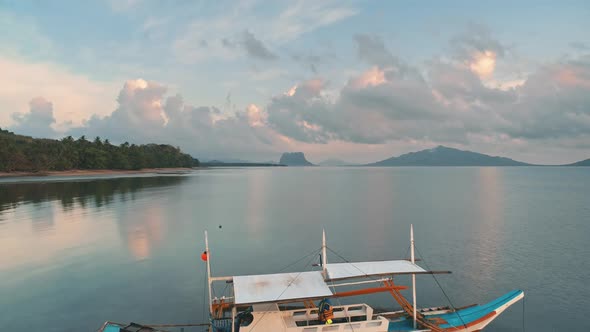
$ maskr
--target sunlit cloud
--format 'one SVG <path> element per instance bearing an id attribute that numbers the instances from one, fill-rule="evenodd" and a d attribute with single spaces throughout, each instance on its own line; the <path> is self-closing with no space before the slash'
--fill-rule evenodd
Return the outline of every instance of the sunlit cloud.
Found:
<path id="1" fill-rule="evenodd" d="M 487 50 L 482 52 L 478 52 L 473 55 L 472 63 L 469 63 L 469 68 L 481 78 L 484 79 L 489 78 L 493 75 L 496 64 L 497 57 L 496 53 L 492 51 Z"/>
<path id="2" fill-rule="evenodd" d="M 265 125 L 266 119 L 266 115 L 259 107 L 254 104 L 252 104 L 247 107 L 247 111 L 248 123 L 253 127 L 260 127 Z"/>
<path id="3" fill-rule="evenodd" d="M 364 88 L 368 86 L 376 86 L 382 84 L 386 82 L 385 73 L 386 72 L 375 66 L 370 69 L 359 76 L 353 79 L 352 80 L 351 85 L 355 88 Z"/>
<path id="4" fill-rule="evenodd" d="M 285 91 L 285 95 L 290 96 L 296 95 L 295 94 L 297 90 L 297 85 L 294 85 L 294 86 L 290 88 L 286 93 Z"/>

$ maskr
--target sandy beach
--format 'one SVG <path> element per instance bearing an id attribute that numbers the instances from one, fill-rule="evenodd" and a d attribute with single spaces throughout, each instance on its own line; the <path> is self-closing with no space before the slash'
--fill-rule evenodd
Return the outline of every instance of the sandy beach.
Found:
<path id="1" fill-rule="evenodd" d="M 49 176 L 47 177 L 56 176 L 82 176 L 105 175 L 121 175 L 144 174 L 149 173 L 172 174 L 180 174 L 189 172 L 197 168 L 146 168 L 148 169 L 132 170 L 107 170 L 103 169 L 97 170 L 77 170 L 55 171 L 25 172 L 0 172 L 0 178 L 11 177 L 26 177 Z"/>

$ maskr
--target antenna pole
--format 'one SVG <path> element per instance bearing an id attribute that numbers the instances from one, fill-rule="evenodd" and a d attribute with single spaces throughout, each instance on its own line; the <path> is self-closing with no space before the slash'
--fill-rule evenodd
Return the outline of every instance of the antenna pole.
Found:
<path id="1" fill-rule="evenodd" d="M 416 318 L 417 314 L 416 303 L 416 283 L 415 274 L 412 274 L 412 286 L 413 308 L 413 328 L 416 329 L 417 327 L 417 322 Z M 414 242 L 414 237 L 413 224 L 411 224 L 410 232 L 411 248 L 411 263 L 415 265 L 415 260 L 414 249 L 415 245 Z"/>
<path id="2" fill-rule="evenodd" d="M 207 261 L 206 259 L 207 267 L 207 275 L 208 291 L 209 305 L 209 309 L 210 315 L 213 315 L 212 304 L 212 297 L 211 299 L 212 293 L 211 270 L 210 267 L 210 255 L 208 243 L 208 234 L 206 230 L 204 231 L 205 239 L 205 248 L 207 256 Z"/>
<path id="3" fill-rule="evenodd" d="M 326 263 L 327 265 L 326 248 L 326 238 L 325 229 L 323 229 L 322 232 L 322 268 L 324 277 L 326 280 L 328 276 L 327 274 Z"/>

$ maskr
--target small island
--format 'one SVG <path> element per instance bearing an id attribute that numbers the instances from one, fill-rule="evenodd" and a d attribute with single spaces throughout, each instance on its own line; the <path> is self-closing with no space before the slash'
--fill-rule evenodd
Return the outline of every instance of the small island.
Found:
<path id="1" fill-rule="evenodd" d="M 308 161 L 305 157 L 304 153 L 302 152 L 285 152 L 287 153 L 283 153 L 280 159 L 279 164 L 285 165 L 288 166 L 315 166 L 315 165 Z"/>

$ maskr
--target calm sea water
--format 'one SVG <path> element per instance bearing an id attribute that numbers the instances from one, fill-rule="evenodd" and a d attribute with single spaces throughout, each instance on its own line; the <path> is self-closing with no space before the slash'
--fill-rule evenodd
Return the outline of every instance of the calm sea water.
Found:
<path id="1" fill-rule="evenodd" d="M 486 302 L 513 289 L 525 289 L 526 302 L 514 305 L 485 331 L 523 331 L 523 318 L 527 331 L 590 331 L 590 321 L 586 317 L 590 307 L 590 168 L 278 168 L 201 170 L 185 176 L 173 176 L 102 179 L 66 179 L 43 183 L 0 183 L 0 327 L 13 331 L 94 331 L 105 321 L 157 323 L 198 323 L 204 321 L 205 267 L 199 257 L 204 248 L 203 231 L 208 229 L 211 247 L 212 268 L 215 275 L 232 275 L 276 272 L 321 246 L 321 231 L 325 226 L 330 248 L 348 260 L 381 260 L 407 257 L 409 242 L 409 224 L 414 223 L 418 251 L 430 269 L 454 271 L 437 277 L 454 306 Z M 447 305 L 447 300 L 431 276 L 418 276 L 418 300 L 421 305 Z M 396 307 L 391 298 L 383 294 L 351 299 L 387 309 Z M 288 268 L 287 272 L 307 269 L 305 260 Z M 337 255 L 328 253 L 328 261 L 341 261 Z"/>

